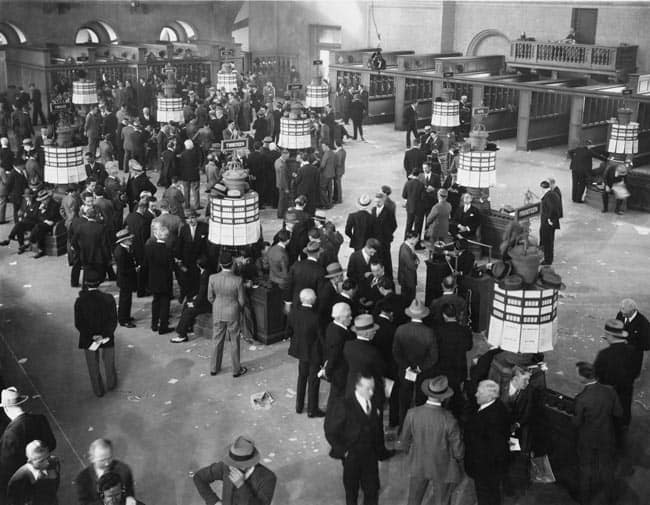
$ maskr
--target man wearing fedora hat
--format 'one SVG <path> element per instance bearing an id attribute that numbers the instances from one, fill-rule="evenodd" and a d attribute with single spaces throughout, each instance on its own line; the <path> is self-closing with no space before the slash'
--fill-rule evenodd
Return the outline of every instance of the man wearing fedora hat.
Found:
<path id="1" fill-rule="evenodd" d="M 544 259 L 541 265 L 552 265 L 554 258 L 554 245 L 555 231 L 560 228 L 561 208 L 561 200 L 557 193 L 552 190 L 549 180 L 545 180 L 540 183 L 543 194 L 541 201 L 540 228 L 539 233 L 539 241 L 544 253 Z"/>
<path id="2" fill-rule="evenodd" d="M 577 371 L 584 388 L 575 398 L 575 414 L 572 421 L 577 430 L 577 445 L 579 484 L 579 496 L 581 504 L 589 504 L 600 483 L 608 499 L 608 503 L 615 503 L 614 495 L 615 465 L 617 449 L 617 435 L 623 413 L 618 396 L 614 389 L 610 386 L 601 384 L 596 378 L 593 364 L 581 361 L 576 363 Z"/>
<path id="3" fill-rule="evenodd" d="M 442 406 L 443 402 L 454 395 L 454 391 L 448 384 L 446 376 L 442 375 L 434 378 L 424 380 L 420 386 L 427 399 L 423 405 L 409 409 L 402 428 L 398 444 L 401 449 L 410 452 L 409 474 L 410 475 L 408 505 L 421 505 L 429 483 L 434 488 L 435 504 L 448 505 L 454 488 L 462 479 L 463 473 L 461 465 L 464 455 L 464 447 L 458 422 L 452 414 Z"/>
<path id="4" fill-rule="evenodd" d="M 30 233 L 29 242 L 38 249 L 34 257 L 36 259 L 45 256 L 45 240 L 47 235 L 53 228 L 56 223 L 61 220 L 60 209 L 59 203 L 53 197 L 53 192 L 50 190 L 43 189 L 39 191 L 36 199 L 38 203 L 38 212 L 36 217 L 37 221 Z"/>
<path id="5" fill-rule="evenodd" d="M 364 371 L 374 376 L 376 388 L 375 393 L 375 403 L 382 407 L 385 399 L 384 388 L 384 378 L 388 374 L 387 365 L 379 350 L 372 342 L 379 328 L 371 314 L 361 314 L 354 319 L 354 323 L 351 329 L 356 335 L 356 339 L 348 341 L 344 344 L 343 352 L 348 368 L 348 375 L 346 383 L 346 395 L 352 395 L 354 391 L 354 374 Z"/>
<path id="6" fill-rule="evenodd" d="M 318 303 L 319 325 L 323 335 L 328 325 L 331 321 L 331 311 L 333 306 L 336 302 L 337 297 L 340 291 L 340 288 L 344 278 L 344 272 L 339 262 L 334 262 L 327 265 L 326 270 L 325 279 L 320 285 L 318 293 Z"/>
<path id="7" fill-rule="evenodd" d="M 21 198 L 21 203 L 19 207 L 14 206 L 16 213 L 16 223 L 12 228 L 7 239 L 1 242 L 0 245 L 5 246 L 9 245 L 11 240 L 15 240 L 19 243 L 18 254 L 22 254 L 28 249 L 29 245 L 25 241 L 25 234 L 31 231 L 38 221 L 38 216 L 39 206 L 36 201 L 34 192 L 30 188 L 26 187 L 23 191 Z"/>
<path id="8" fill-rule="evenodd" d="M 404 312 L 412 321 L 401 325 L 396 330 L 393 345 L 393 354 L 398 366 L 398 374 L 400 398 L 399 417 L 401 426 L 409 408 L 424 403 L 425 398 L 419 387 L 424 379 L 432 377 L 438 358 L 438 345 L 437 340 L 432 329 L 425 325 L 422 320 L 430 314 L 429 309 L 416 298 Z"/>
<path id="9" fill-rule="evenodd" d="M 348 215 L 345 228 L 345 233 L 350 239 L 350 247 L 356 251 L 361 249 L 369 238 L 374 238 L 374 233 L 376 229 L 376 218 L 371 214 L 370 209 L 371 199 L 368 194 L 363 194 L 358 198 L 357 202 L 359 210 Z"/>
<path id="10" fill-rule="evenodd" d="M 194 474 L 193 479 L 195 485 L 206 505 L 270 505 L 272 501 L 277 479 L 273 472 L 260 463 L 260 454 L 253 441 L 243 436 L 239 436 L 226 450 L 222 460 L 200 469 Z M 223 482 L 221 498 L 211 489 L 210 484 L 217 481 Z"/>
<path id="11" fill-rule="evenodd" d="M 103 397 L 105 390 L 99 367 L 100 353 L 104 364 L 106 380 L 106 389 L 113 390 L 116 385 L 115 356 L 114 349 L 114 332 L 117 326 L 117 311 L 114 296 L 98 290 L 105 277 L 105 272 L 89 269 L 84 272 L 84 283 L 87 288 L 81 291 L 74 305 L 75 326 L 79 332 L 78 348 L 84 351 L 92 388 L 96 396 Z"/>
<path id="12" fill-rule="evenodd" d="M 129 328 L 134 328 L 133 318 L 131 317 L 132 293 L 137 290 L 137 277 L 136 262 L 132 250 L 134 235 L 130 233 L 128 229 L 122 229 L 116 233 L 114 256 L 117 270 L 116 279 L 119 290 L 118 317 L 118 321 L 121 326 Z"/>
<path id="13" fill-rule="evenodd" d="M 300 293 L 300 305 L 292 307 L 287 319 L 286 335 L 290 340 L 288 354 L 299 360 L 296 403 L 296 412 L 299 414 L 303 412 L 305 395 L 307 389 L 307 411 L 309 417 L 323 417 L 324 413 L 318 408 L 319 379 L 317 375 L 322 361 L 322 334 L 319 328 L 319 317 L 314 307 L 316 300 L 316 293 L 311 289 L 303 289 Z"/>
<path id="14" fill-rule="evenodd" d="M 156 192 L 156 188 L 151 181 L 141 165 L 136 160 L 132 160 L 129 166 L 132 173 L 129 176 L 126 183 L 126 193 L 128 198 L 129 210 L 132 213 L 140 199 L 140 196 L 143 191 L 149 191 L 153 196 Z"/>
<path id="15" fill-rule="evenodd" d="M 41 414 L 34 414 L 27 412 L 24 408 L 24 403 L 30 398 L 20 393 L 14 386 L 2 390 L 0 397 L 0 406 L 10 421 L 0 437 L 0 492 L 2 496 L 6 496 L 8 482 L 14 473 L 27 461 L 26 454 L 26 447 L 32 440 L 41 440 L 51 452 L 56 448 L 56 441 L 46 417 Z"/>
<path id="16" fill-rule="evenodd" d="M 299 304 L 299 294 L 303 289 L 308 288 L 318 292 L 319 287 L 325 278 L 326 272 L 325 268 L 318 262 L 318 257 L 321 251 L 320 244 L 315 241 L 310 241 L 303 251 L 308 257 L 295 263 L 290 267 L 287 283 L 287 287 L 284 293 L 284 299 L 287 311 L 290 307 L 291 303 Z"/>
<path id="17" fill-rule="evenodd" d="M 616 319 L 610 319 L 605 322 L 603 339 L 610 345 L 599 351 L 594 362 L 595 375 L 599 382 L 603 384 L 613 386 L 619 397 L 623 412 L 621 426 L 625 432 L 629 426 L 631 418 L 631 406 L 633 395 L 633 387 L 636 373 L 635 362 L 635 349 L 626 343 L 630 335 L 624 328 L 624 323 Z"/>
<path id="18" fill-rule="evenodd" d="M 287 247 L 291 237 L 290 231 L 283 229 L 276 234 L 276 242 L 270 248 L 267 254 L 267 259 L 269 266 L 269 281 L 281 290 L 286 289 L 288 281 L 289 269 L 289 257 L 287 251 Z"/>

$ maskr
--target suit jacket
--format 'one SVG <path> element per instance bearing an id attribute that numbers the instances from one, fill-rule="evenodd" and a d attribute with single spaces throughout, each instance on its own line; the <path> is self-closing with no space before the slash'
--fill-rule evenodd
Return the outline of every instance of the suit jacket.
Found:
<path id="1" fill-rule="evenodd" d="M 430 479 L 434 485 L 457 483 L 462 479 L 463 473 L 461 467 L 461 462 L 464 456 L 464 446 L 458 423 L 451 412 L 442 407 L 429 404 L 426 404 L 409 409 L 404 420 L 399 441 L 401 448 L 407 451 L 410 447 L 409 456 L 410 461 L 409 474 L 411 478 Z"/>
<path id="2" fill-rule="evenodd" d="M 436 370 L 439 375 L 446 375 L 451 383 L 456 386 L 467 378 L 467 360 L 466 353 L 473 347 L 473 336 L 470 328 L 460 325 L 456 322 L 445 322 L 434 328 L 438 343 L 438 362 L 436 366 Z"/>
<path id="3" fill-rule="evenodd" d="M 409 245 L 405 243 L 402 243 L 399 250 L 398 271 L 398 282 L 402 289 L 407 288 L 415 290 L 417 283 L 417 268 L 419 264 L 419 259 L 417 255 Z"/>
<path id="4" fill-rule="evenodd" d="M 321 333 L 324 333 L 327 327 L 332 320 L 331 314 L 333 306 L 337 301 L 338 291 L 332 283 L 331 280 L 326 278 L 321 284 L 317 293 L 318 306 L 319 322 Z"/>
<path id="5" fill-rule="evenodd" d="M 197 149 L 194 148 L 189 150 L 185 150 L 180 154 L 178 162 L 179 179 L 183 181 L 200 181 L 199 164 L 199 155 Z"/>
<path id="6" fill-rule="evenodd" d="M 371 408 L 370 415 L 366 415 L 364 411 L 354 395 L 333 403 L 325 418 L 325 436 L 331 447 L 330 456 L 337 459 L 345 459 L 346 453 L 363 458 L 365 465 L 371 464 L 372 458 L 376 461 L 384 455 L 385 450 L 381 411 L 374 404 Z"/>
<path id="7" fill-rule="evenodd" d="M 397 227 L 395 213 L 390 210 L 389 208 L 384 205 L 382 210 L 377 216 L 377 209 L 376 207 L 372 209 L 372 215 L 374 218 L 374 227 L 373 236 L 377 238 L 388 250 L 390 253 L 390 245 L 393 240 L 393 235 Z"/>
<path id="8" fill-rule="evenodd" d="M 82 290 L 75 302 L 74 308 L 75 326 L 79 332 L 78 349 L 87 349 L 93 343 L 93 336 L 99 335 L 110 340 L 104 344 L 100 347 L 114 347 L 114 332 L 117 326 L 117 311 L 115 299 L 112 295 L 95 289 L 89 290 Z"/>
<path id="9" fill-rule="evenodd" d="M 89 139 L 98 139 L 101 129 L 101 116 L 97 113 L 92 113 L 90 112 L 86 115 L 84 128 L 85 134 Z"/>
<path id="10" fill-rule="evenodd" d="M 335 160 L 335 177 L 342 177 L 345 173 L 346 151 L 342 147 L 334 152 Z"/>
<path id="11" fill-rule="evenodd" d="M 7 500 L 8 505 L 23 505 L 27 503 L 31 505 L 49 505 L 56 502 L 56 496 L 60 482 L 60 464 L 57 458 L 50 456 L 47 465 L 44 469 L 47 473 L 46 477 L 40 476 L 37 480 L 32 472 L 31 465 L 26 464 L 21 466 L 14 474 L 9 481 L 7 492 Z"/>
<path id="12" fill-rule="evenodd" d="M 480 215 L 478 209 L 471 204 L 467 212 L 464 211 L 464 206 L 460 205 L 455 212 L 452 220 L 454 224 L 466 226 L 470 228 L 468 232 L 461 232 L 462 235 L 467 238 L 473 238 L 476 236 L 476 232 L 480 224 Z"/>
<path id="13" fill-rule="evenodd" d="M 356 281 L 359 286 L 365 281 L 365 274 L 370 272 L 370 261 L 366 262 L 362 248 L 361 250 L 357 250 L 352 253 L 348 261 L 347 273 L 347 277 Z"/>
<path id="14" fill-rule="evenodd" d="M 596 449 L 613 455 L 617 447 L 616 424 L 623 414 L 620 402 L 617 393 L 612 387 L 597 382 L 586 386 L 575 398 L 575 414 L 572 420 L 577 429 L 578 441 L 578 452 Z"/>
<path id="15" fill-rule="evenodd" d="M 150 241 L 145 244 L 145 260 L 148 267 L 148 288 L 151 293 L 156 294 L 167 294 L 171 296 L 173 293 L 173 273 L 174 259 L 172 250 L 163 242 Z"/>
<path id="16" fill-rule="evenodd" d="M 587 178 L 592 173 L 592 153 L 590 149 L 585 146 L 580 146 L 569 151 L 569 154 L 571 158 L 570 169 L 573 171 L 574 175 L 583 180 Z"/>
<path id="17" fill-rule="evenodd" d="M 426 156 L 424 152 L 419 148 L 415 146 L 405 151 L 403 164 L 407 177 L 414 172 L 418 173 L 422 171 L 423 164 L 426 160 Z"/>
<path id="18" fill-rule="evenodd" d="M 466 303 L 465 299 L 458 295 L 451 293 L 445 294 L 433 300 L 430 306 L 431 320 L 434 325 L 439 325 L 444 323 L 444 319 L 442 313 L 443 305 L 450 304 L 454 306 L 456 310 L 456 318 L 459 323 L 464 324 L 467 316 L 466 311 Z"/>
<path id="19" fill-rule="evenodd" d="M 76 490 L 78 505 L 103 505 L 103 501 L 98 492 L 98 478 L 94 467 L 90 465 L 80 472 L 74 480 L 74 485 Z M 113 460 L 109 468 L 110 471 L 120 476 L 125 492 L 126 496 L 135 497 L 134 486 L 134 482 L 131 470 L 126 464 L 118 460 Z"/>
<path id="20" fill-rule="evenodd" d="M 226 463 L 218 462 L 198 470 L 194 475 L 193 480 L 197 490 L 207 505 L 214 505 L 218 500 L 224 505 L 270 505 L 272 501 L 277 479 L 273 472 L 261 464 L 257 464 L 253 472 L 240 488 L 235 487 L 228 476 L 229 469 Z M 223 485 L 221 498 L 216 494 L 209 485 L 216 481 L 222 481 Z"/>
<path id="21" fill-rule="evenodd" d="M 640 374 L 643 360 L 643 353 L 650 349 L 650 324 L 644 315 L 637 311 L 636 316 L 630 322 L 625 322 L 625 318 L 620 311 L 615 318 L 624 322 L 625 329 L 630 334 L 626 343 L 634 348 L 634 374 L 637 379 Z"/>
<path id="22" fill-rule="evenodd" d="M 133 244 L 133 253 L 137 263 L 142 266 L 145 260 L 145 244 L 150 235 L 150 226 L 147 225 L 147 221 L 143 215 L 137 212 L 131 212 L 126 218 L 125 223 L 129 231 L 134 235 Z"/>
<path id="23" fill-rule="evenodd" d="M 25 174 L 14 169 L 8 175 L 7 181 L 8 191 L 10 196 L 9 200 L 16 206 L 19 206 L 23 197 L 24 191 L 28 186 L 28 182 Z"/>
<path id="24" fill-rule="evenodd" d="M 363 118 L 365 112 L 367 108 L 361 100 L 354 99 L 350 104 L 349 111 L 351 119 L 356 122 L 361 122 Z"/>
<path id="25" fill-rule="evenodd" d="M 426 220 L 426 225 L 428 228 L 427 233 L 431 240 L 436 240 L 439 238 L 445 238 L 449 232 L 449 220 L 451 212 L 451 205 L 445 201 L 441 201 L 434 205 Z"/>
<path id="26" fill-rule="evenodd" d="M 137 281 L 136 262 L 133 253 L 128 249 L 119 244 L 114 248 L 114 256 L 116 265 L 117 285 L 121 290 L 129 291 L 131 292 L 136 291 L 137 285 Z"/>
<path id="27" fill-rule="evenodd" d="M 424 184 L 418 178 L 412 177 L 405 184 L 402 193 L 402 198 L 406 200 L 406 212 L 410 214 L 415 214 L 419 215 L 425 212 L 423 197 L 425 189 Z"/>
<path id="28" fill-rule="evenodd" d="M 636 377 L 636 371 L 635 352 L 634 348 L 625 342 L 612 344 L 599 351 L 594 362 L 594 369 L 596 376 L 600 383 L 617 387 L 631 387 Z"/>
<path id="29" fill-rule="evenodd" d="M 123 149 L 137 154 L 144 154 L 146 135 L 142 130 L 138 129 L 137 130 L 131 126 L 123 128 L 121 135 L 123 140 Z"/>
<path id="30" fill-rule="evenodd" d="M 548 190 L 541 199 L 541 211 L 540 220 L 542 225 L 548 225 L 548 220 L 550 220 L 552 224 L 550 226 L 555 229 L 559 229 L 560 227 L 559 220 L 561 216 L 561 198 L 553 191 Z"/>
<path id="31" fill-rule="evenodd" d="M 13 474 L 27 461 L 25 451 L 27 444 L 34 440 L 41 440 L 52 452 L 56 447 L 56 441 L 46 417 L 40 414 L 24 413 L 16 418 L 8 424 L 0 438 L 0 488 L 5 492 L 8 483 Z"/>
<path id="32" fill-rule="evenodd" d="M 168 182 L 170 181 L 172 176 L 179 176 L 177 165 L 178 165 L 178 159 L 175 153 L 169 149 L 165 148 L 160 157 L 162 163 L 161 170 L 161 174 L 165 174 Z"/>
<path id="33" fill-rule="evenodd" d="M 346 384 L 348 369 L 347 362 L 344 357 L 343 352 L 345 343 L 355 338 L 353 333 L 349 329 L 345 329 L 333 322 L 327 326 L 325 333 L 324 351 L 325 367 L 325 373 L 331 383 L 338 385 L 342 387 Z"/>
<path id="34" fill-rule="evenodd" d="M 180 189 L 175 186 L 170 186 L 165 190 L 163 194 L 163 198 L 169 202 L 170 206 L 170 213 L 178 216 L 184 219 L 184 210 L 183 208 L 185 200 L 185 197 Z"/>
<path id="35" fill-rule="evenodd" d="M 131 203 L 138 203 L 141 191 L 150 191 L 153 196 L 156 192 L 156 188 L 149 179 L 146 173 L 142 173 L 137 176 L 129 178 L 126 184 L 126 191 L 128 198 Z"/>
<path id="36" fill-rule="evenodd" d="M 311 164 L 304 164 L 298 169 L 295 183 L 296 187 L 296 194 L 306 196 L 310 205 L 315 206 L 319 201 L 318 197 L 319 193 L 319 172 L 317 167 Z"/>
<path id="37" fill-rule="evenodd" d="M 404 109 L 403 119 L 404 127 L 407 129 L 417 129 L 417 111 L 410 105 Z"/>
<path id="38" fill-rule="evenodd" d="M 82 267 L 90 265 L 106 265 L 110 260 L 110 249 L 106 225 L 95 221 L 91 221 L 84 219 L 79 225 L 72 239 L 73 248 L 78 252 Z"/>
<path id="39" fill-rule="evenodd" d="M 306 259 L 294 263 L 289 270 L 289 274 L 284 296 L 284 301 L 292 301 L 295 305 L 300 304 L 299 295 L 301 290 L 308 288 L 313 289 L 315 293 L 318 293 L 319 286 L 323 282 L 326 271 L 324 267 L 317 262 L 310 259 Z"/>
<path id="40" fill-rule="evenodd" d="M 422 323 L 414 322 L 409 322 L 398 327 L 395 334 L 393 345 L 393 354 L 400 371 L 400 379 L 404 377 L 404 372 L 408 367 L 415 368 L 419 366 L 423 372 L 433 369 L 438 360 L 438 345 L 437 340 L 432 329 L 426 326 Z"/>
<path id="41" fill-rule="evenodd" d="M 269 280 L 277 284 L 282 290 L 287 288 L 289 273 L 289 257 L 286 248 L 277 244 L 270 248 L 267 254 L 267 259 L 269 266 Z"/>
<path id="42" fill-rule="evenodd" d="M 378 398 L 384 398 L 383 385 L 383 377 L 386 377 L 388 373 L 388 365 L 384 360 L 378 348 L 371 343 L 373 342 L 356 338 L 345 343 L 343 349 L 343 355 L 347 364 L 348 372 L 346 383 L 346 395 L 353 396 L 355 387 L 354 380 L 355 374 L 362 372 L 368 372 L 375 378 L 375 395 L 378 399 L 379 404 L 383 404 L 383 401 Z"/>
<path id="43" fill-rule="evenodd" d="M 394 337 L 397 327 L 392 321 L 381 316 L 375 317 L 375 322 L 379 327 L 371 343 L 378 349 L 383 360 L 387 367 L 386 372 L 386 376 L 394 380 L 396 379 L 397 367 L 392 353 Z"/>
<path id="44" fill-rule="evenodd" d="M 235 275 L 231 270 L 222 270 L 221 272 L 211 275 L 208 284 L 208 299 L 212 304 L 213 322 L 224 321 L 229 322 L 238 320 L 240 316 L 240 312 L 245 304 L 245 297 L 242 277 Z"/>
<path id="45" fill-rule="evenodd" d="M 335 169 L 336 161 L 334 151 L 329 150 L 324 153 L 320 163 L 320 176 L 326 178 L 333 178 L 336 174 Z M 324 142 L 329 144 L 329 140 L 326 142 Z"/>
<path id="46" fill-rule="evenodd" d="M 373 238 L 375 230 L 376 230 L 375 219 L 372 215 L 364 210 L 359 210 L 348 215 L 344 233 L 350 238 L 350 247 L 356 251 L 362 248 L 368 238 Z"/>
<path id="47" fill-rule="evenodd" d="M 290 191 L 290 177 L 287 165 L 285 161 L 281 158 L 278 158 L 274 163 L 276 186 L 279 191 Z"/>
<path id="48" fill-rule="evenodd" d="M 286 336 L 290 341 L 288 352 L 289 355 L 301 361 L 307 361 L 313 364 L 320 365 L 322 354 L 322 350 L 321 341 L 319 335 L 319 320 L 318 315 L 315 309 L 311 307 L 307 307 L 301 304 L 292 308 L 287 318 Z"/>
<path id="49" fill-rule="evenodd" d="M 472 415 L 465 428 L 464 439 L 466 448 L 465 457 L 465 468 L 469 476 L 473 478 L 500 480 L 503 476 L 506 470 L 509 453 L 508 443 L 510 431 L 510 421 L 508 412 L 501 400 L 497 399 L 494 403 Z"/>
<path id="50" fill-rule="evenodd" d="M 103 197 L 96 197 L 94 204 L 98 210 L 101 216 L 101 222 L 105 225 L 110 237 L 114 229 L 114 217 L 115 209 L 112 201 L 107 198 Z"/>
<path id="51" fill-rule="evenodd" d="M 440 175 L 433 172 L 429 174 L 429 180 L 427 181 L 426 175 L 422 173 L 418 175 L 418 179 L 422 182 L 424 189 L 422 196 L 422 203 L 425 214 L 429 212 L 438 201 L 437 194 L 437 190 L 440 189 L 441 185 Z"/>

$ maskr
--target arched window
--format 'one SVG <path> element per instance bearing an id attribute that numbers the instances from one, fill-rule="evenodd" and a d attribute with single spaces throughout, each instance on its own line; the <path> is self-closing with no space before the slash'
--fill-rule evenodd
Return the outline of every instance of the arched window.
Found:
<path id="1" fill-rule="evenodd" d="M 26 37 L 23 31 L 14 24 L 9 22 L 5 23 L 11 27 L 16 34 L 19 40 L 20 45 L 21 44 L 25 44 L 27 41 Z"/>
<path id="2" fill-rule="evenodd" d="M 184 21 L 179 20 L 175 21 L 182 27 L 185 32 L 186 37 L 188 40 L 192 40 L 197 38 L 196 33 L 192 26 L 188 23 Z"/>
<path id="3" fill-rule="evenodd" d="M 99 44 L 100 41 L 99 36 L 93 29 L 84 27 L 78 30 L 75 36 L 75 44 Z"/>
<path id="4" fill-rule="evenodd" d="M 162 28 L 159 38 L 159 40 L 167 42 L 178 42 L 178 35 L 176 31 L 172 28 L 168 26 L 166 26 Z"/>
<path id="5" fill-rule="evenodd" d="M 0 46 L 3 46 L 8 44 L 8 41 L 4 35 L 0 32 Z"/>
<path id="6" fill-rule="evenodd" d="M 0 45 L 19 44 L 24 44 L 28 41 L 23 31 L 14 24 L 10 22 L 4 21 L 6 22 L 0 22 Z"/>

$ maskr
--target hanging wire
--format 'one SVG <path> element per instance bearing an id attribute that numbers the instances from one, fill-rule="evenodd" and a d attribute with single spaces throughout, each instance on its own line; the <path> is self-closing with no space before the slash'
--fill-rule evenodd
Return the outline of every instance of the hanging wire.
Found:
<path id="1" fill-rule="evenodd" d="M 378 29 L 375 17 L 375 4 L 374 0 L 372 0 L 371 3 L 371 15 L 373 23 L 378 41 L 377 47 L 381 47 L 381 36 L 378 30 Z"/>

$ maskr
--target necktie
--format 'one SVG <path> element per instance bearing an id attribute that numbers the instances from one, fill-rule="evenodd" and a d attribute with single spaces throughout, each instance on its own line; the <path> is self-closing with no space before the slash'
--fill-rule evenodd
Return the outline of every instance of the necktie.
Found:
<path id="1" fill-rule="evenodd" d="M 365 411 L 366 415 L 370 415 L 371 411 L 371 406 L 369 401 L 367 399 L 366 402 Z"/>

